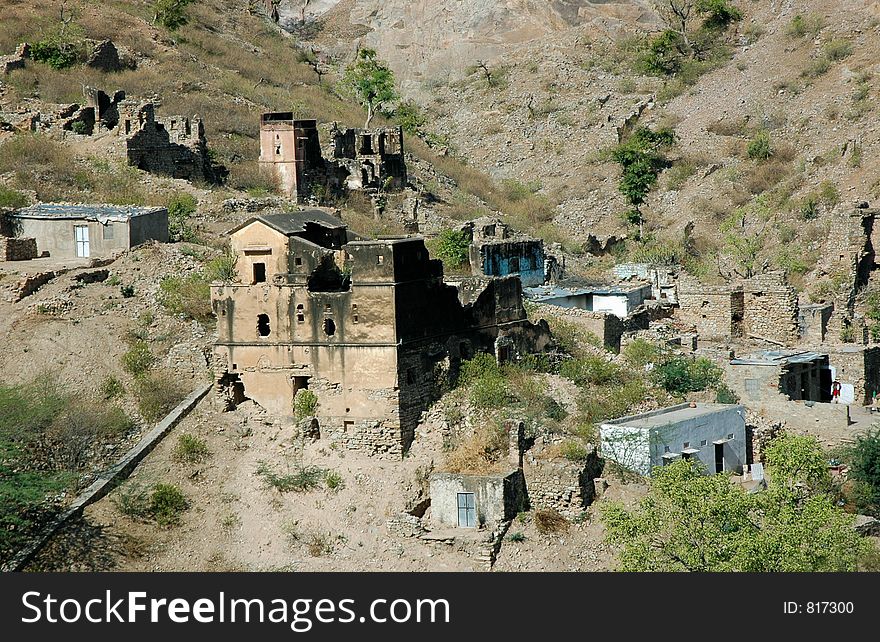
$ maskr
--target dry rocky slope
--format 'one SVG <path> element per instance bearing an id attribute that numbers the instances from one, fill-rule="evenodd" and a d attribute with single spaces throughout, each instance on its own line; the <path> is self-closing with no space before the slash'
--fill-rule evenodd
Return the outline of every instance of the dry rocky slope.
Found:
<path id="1" fill-rule="evenodd" d="M 772 205 L 767 260 L 774 261 L 777 229 L 789 225 L 807 246 L 806 235 L 822 235 L 800 218 L 802 204 L 826 182 L 839 192 L 819 205 L 818 218 L 833 200 L 871 200 L 878 196 L 880 169 L 874 160 L 878 145 L 877 114 L 874 108 L 880 28 L 880 3 L 831 0 L 736 2 L 745 15 L 727 34 L 731 60 L 688 87 L 676 87 L 676 80 L 642 76 L 632 71 L 620 44 L 635 35 L 656 32 L 660 23 L 646 2 L 519 2 L 507 1 L 406 3 L 353 0 L 316 6 L 328 28 L 316 36 L 315 46 L 331 51 L 351 50 L 350 34 L 338 26 L 346 20 L 366 31 L 357 43 L 377 47 L 402 80 L 402 91 L 427 109 L 433 131 L 447 136 L 459 155 L 497 178 L 536 183 L 557 207 L 554 221 L 567 238 L 628 232 L 620 217 L 626 206 L 617 191 L 618 169 L 600 153 L 618 142 L 618 129 L 631 115 L 640 113 L 639 125 L 674 125 L 680 141 L 673 155 L 676 165 L 665 173 L 647 208 L 648 227 L 660 236 L 676 240 L 692 221 L 697 248 L 717 246 L 719 222 L 737 207 L 764 193 Z M 757 128 L 766 128 L 780 153 L 767 165 L 746 158 L 745 144 Z M 825 72 L 811 77 L 808 69 L 819 62 L 829 42 L 849 42 L 852 54 L 832 61 Z M 788 33 L 797 14 L 819 19 L 820 31 L 800 37 Z M 484 59 L 503 81 L 489 88 L 481 73 L 467 68 Z M 335 39 L 336 32 L 347 33 L 345 42 Z"/>

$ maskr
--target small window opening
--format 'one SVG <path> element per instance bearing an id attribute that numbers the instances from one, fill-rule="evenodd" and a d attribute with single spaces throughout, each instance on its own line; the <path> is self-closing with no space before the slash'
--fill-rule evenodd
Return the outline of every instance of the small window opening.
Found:
<path id="1" fill-rule="evenodd" d="M 324 320 L 323 324 L 323 328 L 324 332 L 327 336 L 334 336 L 336 328 L 333 320 L 328 318 Z"/>
<path id="2" fill-rule="evenodd" d="M 304 309 L 303 304 L 298 304 L 296 310 L 297 322 L 299 323 L 303 323 L 304 321 Z"/>
<path id="3" fill-rule="evenodd" d="M 358 323 L 359 319 L 358 310 L 357 304 L 353 304 L 352 307 L 353 321 L 354 323 Z"/>
<path id="4" fill-rule="evenodd" d="M 114 228 L 112 223 L 103 226 L 103 240 L 114 240 Z"/>
<path id="5" fill-rule="evenodd" d="M 734 435 L 735 434 L 731 433 L 727 435 L 728 440 L 732 440 L 734 439 Z"/>
<path id="6" fill-rule="evenodd" d="M 378 255 L 377 258 L 377 264 L 382 265 L 384 262 L 384 256 L 382 255 Z"/>
<path id="7" fill-rule="evenodd" d="M 300 257 L 295 257 L 294 262 L 296 266 L 302 266 L 302 258 Z"/>
<path id="8" fill-rule="evenodd" d="M 264 314 L 260 314 L 257 318 L 257 325 L 258 333 L 260 337 L 268 337 L 270 334 L 270 321 L 268 315 Z"/>
<path id="9" fill-rule="evenodd" d="M 266 267 L 265 263 L 253 263 L 253 283 L 261 283 L 266 282 Z"/>

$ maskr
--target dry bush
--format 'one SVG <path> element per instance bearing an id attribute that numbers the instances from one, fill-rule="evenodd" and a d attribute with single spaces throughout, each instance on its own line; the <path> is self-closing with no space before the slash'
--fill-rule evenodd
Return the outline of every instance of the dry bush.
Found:
<path id="1" fill-rule="evenodd" d="M 791 169 L 789 163 L 781 160 L 774 160 L 757 165 L 749 172 L 745 178 L 744 184 L 746 188 L 750 193 L 755 195 L 763 193 L 775 187 L 783 180 L 787 177 Z"/>
<path id="2" fill-rule="evenodd" d="M 454 449 L 447 454 L 443 468 L 444 472 L 474 474 L 488 474 L 500 471 L 509 444 L 506 434 L 501 425 L 489 426 L 483 425 L 475 434 L 460 441 Z"/>
<path id="3" fill-rule="evenodd" d="M 229 167 L 229 176 L 227 182 L 228 186 L 235 189 L 251 192 L 256 195 L 274 193 L 278 192 L 278 184 L 275 176 L 272 172 L 260 167 L 258 161 L 251 160 L 234 164 Z"/>
<path id="4" fill-rule="evenodd" d="M 563 533 L 568 531 L 570 524 L 566 518 L 553 509 L 544 509 L 535 511 L 534 516 L 534 523 L 539 533 L 546 535 Z"/>
<path id="5" fill-rule="evenodd" d="M 728 137 L 741 136 L 745 135 L 747 126 L 747 122 L 745 118 L 740 118 L 731 120 L 725 119 L 720 119 L 707 127 L 707 131 L 715 135 Z"/>

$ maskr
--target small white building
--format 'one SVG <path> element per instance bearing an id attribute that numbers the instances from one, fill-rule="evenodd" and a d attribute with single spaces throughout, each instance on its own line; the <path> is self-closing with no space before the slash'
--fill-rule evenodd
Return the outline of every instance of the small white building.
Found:
<path id="1" fill-rule="evenodd" d="M 650 283 L 627 283 L 619 285 L 573 287 L 551 286 L 541 286 L 524 289 L 524 295 L 532 301 L 567 308 L 575 308 L 593 312 L 606 312 L 621 318 L 625 318 L 652 296 L 652 287 Z"/>
<path id="2" fill-rule="evenodd" d="M 739 405 L 699 403 L 694 405 L 683 404 L 606 422 L 600 425 L 601 454 L 604 458 L 613 460 L 628 469 L 645 476 L 650 475 L 652 469 L 682 458 L 692 458 L 700 461 L 709 473 L 730 471 L 740 473 L 747 462 L 747 450 L 744 406 Z"/>

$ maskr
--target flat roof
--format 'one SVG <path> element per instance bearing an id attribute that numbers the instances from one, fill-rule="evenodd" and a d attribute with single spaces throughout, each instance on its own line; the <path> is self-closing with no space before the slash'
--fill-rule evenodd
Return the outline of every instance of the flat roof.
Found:
<path id="1" fill-rule="evenodd" d="M 795 363 L 806 363 L 827 357 L 827 354 L 808 351 L 778 350 L 767 350 L 747 357 L 732 359 L 729 364 L 734 365 L 780 366 Z"/>
<path id="2" fill-rule="evenodd" d="M 648 282 L 641 282 L 634 284 L 583 286 L 571 286 L 547 285 L 535 286 L 523 289 L 523 293 L 529 298 L 537 300 L 561 298 L 588 294 L 599 295 L 611 295 L 622 296 L 640 290 L 652 287 Z"/>
<path id="3" fill-rule="evenodd" d="M 50 219 L 63 220 L 71 219 L 100 220 L 128 220 L 132 218 L 167 210 L 163 207 L 150 207 L 98 204 L 41 203 L 17 210 L 12 216 L 18 218 Z"/>
<path id="4" fill-rule="evenodd" d="M 657 428 L 696 418 L 730 411 L 742 407 L 735 404 L 697 403 L 695 408 L 687 404 L 681 404 L 658 410 L 604 422 L 601 425 L 614 425 L 637 428 Z"/>

